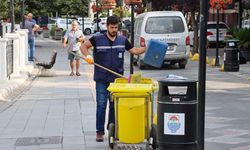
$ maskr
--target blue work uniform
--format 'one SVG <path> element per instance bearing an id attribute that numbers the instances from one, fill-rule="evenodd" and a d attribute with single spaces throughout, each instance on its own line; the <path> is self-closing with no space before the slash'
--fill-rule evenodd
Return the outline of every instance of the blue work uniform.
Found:
<path id="1" fill-rule="evenodd" d="M 112 41 L 108 38 L 106 34 L 100 34 L 92 37 L 90 40 L 91 43 L 94 47 L 93 55 L 94 57 L 94 62 L 99 64 L 116 72 L 120 74 L 124 74 L 124 51 L 129 50 L 133 47 L 132 46 L 128 40 L 123 36 L 117 36 L 115 40 L 113 41 Z M 104 134 L 105 115 L 107 103 L 107 99 L 109 98 L 109 93 L 107 89 L 110 83 L 114 81 L 117 76 L 97 66 L 95 66 L 94 71 L 94 79 L 96 82 L 96 99 L 97 103 L 96 118 L 96 132 L 100 132 Z M 109 101 L 109 113 L 108 126 L 110 123 L 114 123 L 114 103 Z"/>

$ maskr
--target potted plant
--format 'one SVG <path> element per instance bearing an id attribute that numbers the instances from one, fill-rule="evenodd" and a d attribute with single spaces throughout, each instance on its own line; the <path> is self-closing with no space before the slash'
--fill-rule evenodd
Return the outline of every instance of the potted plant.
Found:
<path id="1" fill-rule="evenodd" d="M 47 27 L 43 27 L 43 37 L 45 38 L 49 38 L 49 34 L 50 35 L 48 27 L 46 26 Z"/>
<path id="2" fill-rule="evenodd" d="M 55 34 L 56 26 L 57 25 L 52 25 L 51 27 L 50 34 L 52 37 L 53 38 Z"/>
<path id="3" fill-rule="evenodd" d="M 243 57 L 248 61 L 250 61 L 250 29 L 244 28 L 245 29 L 240 29 L 235 31 L 233 34 L 233 38 L 237 39 L 238 41 L 239 39 L 239 45 L 240 51 Z"/>

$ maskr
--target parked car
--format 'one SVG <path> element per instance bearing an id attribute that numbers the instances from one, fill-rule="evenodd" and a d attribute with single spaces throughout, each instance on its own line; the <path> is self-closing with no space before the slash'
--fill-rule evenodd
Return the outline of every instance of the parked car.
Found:
<path id="1" fill-rule="evenodd" d="M 123 27 L 129 31 L 130 33 L 131 31 L 131 21 L 127 19 L 128 20 L 125 20 L 121 23 L 123 23 Z"/>
<path id="2" fill-rule="evenodd" d="M 243 20 L 242 23 L 242 28 L 248 28 L 249 30 L 250 26 L 250 19 L 245 19 L 247 20 Z"/>
<path id="3" fill-rule="evenodd" d="M 57 17 L 56 22 L 57 27 L 63 30 L 64 30 L 68 29 L 66 28 L 71 29 L 71 24 L 73 20 L 74 19 L 68 19 L 68 22 L 66 18 L 58 18 Z"/>
<path id="4" fill-rule="evenodd" d="M 98 23 L 99 27 L 99 31 L 102 33 L 107 31 L 106 22 L 107 18 L 99 18 L 99 22 Z M 94 27 L 94 32 L 97 32 L 97 24 L 95 20 Z"/>
<path id="5" fill-rule="evenodd" d="M 209 46 L 216 45 L 216 36 L 217 38 L 216 33 L 216 22 L 208 22 L 207 27 L 207 41 Z M 228 29 L 229 29 L 227 25 L 223 22 L 219 22 L 219 45 L 224 47 L 225 46 L 225 42 L 226 38 L 230 35 L 227 34 Z"/>
<path id="6" fill-rule="evenodd" d="M 208 46 L 211 47 L 216 45 L 216 34 L 217 22 L 212 21 L 208 21 L 207 24 L 207 38 Z M 224 22 L 219 22 L 219 43 L 220 47 L 224 47 L 225 46 L 225 42 L 226 38 L 228 38 L 230 35 L 227 34 L 229 28 L 228 27 Z M 194 32 L 192 31 L 189 32 L 190 38 L 190 45 L 192 46 L 193 44 Z M 200 34 L 199 29 L 198 31 L 198 37 Z"/>
<path id="7" fill-rule="evenodd" d="M 92 19 L 87 17 L 84 17 L 84 23 L 93 23 Z M 82 18 L 77 18 L 77 21 L 82 24 Z"/>
<path id="8" fill-rule="evenodd" d="M 56 25 L 56 19 L 52 18 L 49 18 L 49 20 L 47 26 L 48 30 L 51 30 L 53 25 Z"/>
<path id="9" fill-rule="evenodd" d="M 72 26 L 71 28 L 71 24 L 74 19 L 68 19 L 68 23 L 67 24 L 67 19 L 63 18 L 59 18 L 55 19 L 55 20 L 54 24 L 58 26 L 57 27 L 63 30 L 67 30 L 65 29 L 71 30 Z M 90 22 L 86 22 L 88 21 L 84 22 L 84 32 L 86 35 L 90 35 L 90 34 L 94 33 L 94 27 L 92 23 Z M 77 19 L 79 26 L 79 30 L 82 30 L 82 22 L 79 22 Z M 53 24 L 52 22 L 52 24 L 48 24 L 48 27 L 49 29 L 52 27 L 49 27 L 50 26 Z"/>
<path id="10" fill-rule="evenodd" d="M 135 19 L 135 33 L 134 42 L 136 47 L 142 47 L 147 46 L 149 39 L 156 39 L 160 41 L 166 42 L 168 45 L 168 49 L 164 58 L 164 61 L 174 65 L 176 63 L 178 63 L 180 68 L 184 69 L 187 63 L 188 57 L 190 50 L 190 39 L 188 33 L 188 29 L 186 21 L 182 13 L 178 11 L 157 11 L 153 12 L 148 12 L 138 15 Z M 136 60 L 135 65 L 137 63 L 140 69 L 142 69 L 147 65 L 143 62 L 144 54 L 138 56 Z"/>
<path id="11" fill-rule="evenodd" d="M 93 23 L 89 22 L 84 22 L 84 34 L 89 35 L 94 33 L 94 27 Z M 82 24 L 83 23 L 79 22 L 79 29 L 82 30 Z"/>

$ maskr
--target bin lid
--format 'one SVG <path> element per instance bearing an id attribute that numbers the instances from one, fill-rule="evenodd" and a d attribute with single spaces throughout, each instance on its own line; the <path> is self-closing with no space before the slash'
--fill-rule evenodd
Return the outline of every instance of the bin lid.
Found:
<path id="1" fill-rule="evenodd" d="M 111 83 L 108 88 L 108 91 L 113 92 L 128 92 L 132 93 L 145 92 L 143 93 L 148 92 L 152 92 L 153 88 L 153 85 L 151 84 L 141 84 L 125 83 Z"/>
<path id="2" fill-rule="evenodd" d="M 161 79 L 159 80 L 158 81 L 158 82 L 163 83 L 168 83 L 172 84 L 170 83 L 183 84 L 187 84 L 194 83 L 195 82 L 196 84 L 197 80 L 185 79 L 184 80 L 180 79 Z"/>

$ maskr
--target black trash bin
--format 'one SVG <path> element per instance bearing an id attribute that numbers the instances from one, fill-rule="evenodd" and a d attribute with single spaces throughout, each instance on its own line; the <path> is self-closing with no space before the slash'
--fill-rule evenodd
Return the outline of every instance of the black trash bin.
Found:
<path id="1" fill-rule="evenodd" d="M 197 150 L 197 81 L 187 80 L 159 80 L 159 87 L 157 111 L 158 118 L 157 123 L 158 136 L 157 140 L 158 144 L 160 150 Z M 177 92 L 179 88 L 182 89 L 182 92 Z"/>
<path id="2" fill-rule="evenodd" d="M 226 43 L 226 47 L 224 51 L 224 71 L 233 72 L 238 72 L 239 70 L 239 52 L 238 43 L 237 45 L 238 41 L 236 40 L 227 40 Z"/>

